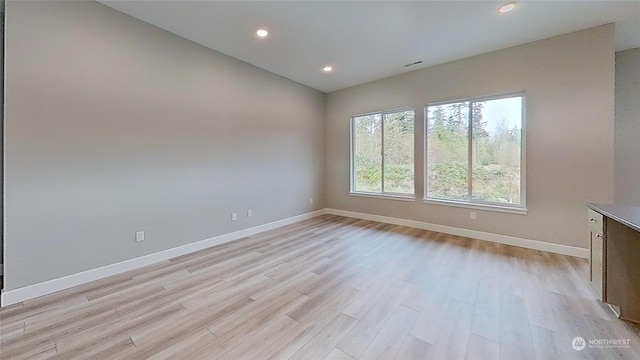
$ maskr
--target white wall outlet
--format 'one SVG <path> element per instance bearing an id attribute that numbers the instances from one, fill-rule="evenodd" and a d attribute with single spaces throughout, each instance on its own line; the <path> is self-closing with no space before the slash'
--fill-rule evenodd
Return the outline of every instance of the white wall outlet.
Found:
<path id="1" fill-rule="evenodd" d="M 231 217 L 232 221 L 236 221 L 237 219 L 237 213 L 232 213 Z"/>
<path id="2" fill-rule="evenodd" d="M 252 217 L 252 210 L 247 210 L 247 217 Z"/>
<path id="3" fill-rule="evenodd" d="M 309 201 L 310 204 L 313 204 L 314 200 L 312 196 Z"/>
<path id="4" fill-rule="evenodd" d="M 476 212 L 470 212 L 470 219 L 471 219 L 475 220 L 476 218 Z"/>
<path id="5" fill-rule="evenodd" d="M 145 240 L 145 232 L 143 231 L 137 231 L 135 234 L 135 238 L 136 242 L 141 242 Z"/>

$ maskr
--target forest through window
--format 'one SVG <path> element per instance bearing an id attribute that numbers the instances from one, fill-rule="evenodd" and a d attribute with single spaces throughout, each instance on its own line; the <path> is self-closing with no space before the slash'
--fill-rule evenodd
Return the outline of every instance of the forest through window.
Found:
<path id="1" fill-rule="evenodd" d="M 413 110 L 397 110 L 399 111 L 382 112 L 356 116 L 352 117 L 352 181 L 351 192 L 396 195 L 414 195 L 414 119 L 415 115 Z"/>
<path id="2" fill-rule="evenodd" d="M 522 155 L 523 147 L 523 95 L 497 98 L 462 101 L 427 106 L 426 137 L 426 199 L 443 200 L 473 203 L 485 203 L 524 208 Z"/>

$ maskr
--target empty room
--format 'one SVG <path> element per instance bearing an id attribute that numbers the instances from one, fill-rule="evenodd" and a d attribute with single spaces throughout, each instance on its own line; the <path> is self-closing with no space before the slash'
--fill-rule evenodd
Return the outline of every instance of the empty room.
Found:
<path id="1" fill-rule="evenodd" d="M 0 359 L 380 359 L 491 360 L 640 359 L 640 1 L 111 1 L 7 1 L 2 4 L 2 242 L 0 248 Z"/>

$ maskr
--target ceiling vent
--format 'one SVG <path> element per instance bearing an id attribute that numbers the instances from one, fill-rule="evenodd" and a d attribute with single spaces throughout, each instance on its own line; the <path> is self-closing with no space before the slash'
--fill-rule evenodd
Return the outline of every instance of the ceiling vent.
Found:
<path id="1" fill-rule="evenodd" d="M 420 64 L 424 61 L 418 61 L 404 65 L 404 67 L 409 67 Z"/>

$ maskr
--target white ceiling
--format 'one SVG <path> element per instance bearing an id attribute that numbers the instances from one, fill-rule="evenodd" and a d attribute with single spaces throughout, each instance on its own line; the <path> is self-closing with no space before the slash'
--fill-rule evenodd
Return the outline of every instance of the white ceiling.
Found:
<path id="1" fill-rule="evenodd" d="M 215 50 L 324 92 L 328 92 L 417 69 L 616 21 L 616 50 L 640 47 L 640 1 L 520 1 L 517 8 L 509 14 L 498 14 L 497 8 L 508 1 L 189 1 L 122 1 L 102 0 L 103 4 Z M 259 40 L 254 32 L 259 28 L 269 29 L 269 37 Z M 336 69 L 331 73 L 323 73 L 321 68 L 330 64 Z M 420 65 L 405 68 L 404 64 L 422 61 Z"/>

